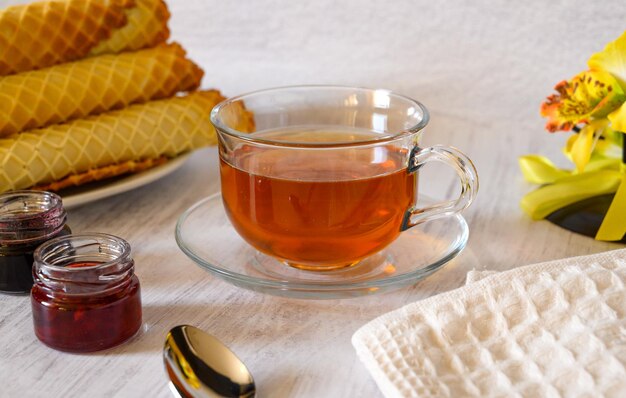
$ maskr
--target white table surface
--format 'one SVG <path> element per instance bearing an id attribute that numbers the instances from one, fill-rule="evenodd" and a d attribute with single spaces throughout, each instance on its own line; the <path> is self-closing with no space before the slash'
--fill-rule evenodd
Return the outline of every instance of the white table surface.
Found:
<path id="1" fill-rule="evenodd" d="M 216 149 L 210 148 L 196 152 L 182 168 L 150 185 L 69 211 L 69 222 L 75 232 L 98 231 L 120 235 L 131 242 L 143 291 L 144 328 L 130 343 L 105 352 L 86 355 L 63 354 L 43 346 L 34 336 L 28 296 L 0 296 L 0 397 L 169 397 L 160 353 L 168 328 L 185 322 L 210 332 L 232 348 L 253 372 L 261 397 L 302 397 L 379 396 L 377 387 L 357 358 L 350 342 L 351 335 L 369 320 L 405 304 L 461 286 L 469 269 L 507 270 L 524 264 L 624 247 L 576 235 L 544 221 L 533 222 L 519 209 L 518 200 L 533 187 L 523 181 L 517 165 L 517 156 L 528 153 L 544 153 L 565 166 L 559 150 L 566 136 L 546 133 L 538 113 L 539 104 L 557 82 L 585 69 L 586 58 L 622 33 L 626 8 L 622 1 L 599 2 L 491 1 L 332 1 L 296 2 L 285 0 L 240 1 L 170 0 L 172 38 L 182 43 L 205 70 L 204 87 L 219 87 L 227 96 L 271 86 L 310 83 L 328 83 L 386 88 L 417 98 L 428 106 L 432 116 L 425 143 L 455 145 L 474 159 L 482 181 L 479 197 L 465 215 L 472 231 L 467 249 L 437 274 L 407 289 L 355 299 L 319 301 L 280 298 L 235 288 L 200 269 L 177 248 L 173 232 L 177 217 L 194 202 L 219 190 Z M 437 197 L 455 193 L 456 185 L 447 170 L 431 167 L 422 178 L 421 190 Z M 0 0 L 1 6 L 25 1 Z"/>

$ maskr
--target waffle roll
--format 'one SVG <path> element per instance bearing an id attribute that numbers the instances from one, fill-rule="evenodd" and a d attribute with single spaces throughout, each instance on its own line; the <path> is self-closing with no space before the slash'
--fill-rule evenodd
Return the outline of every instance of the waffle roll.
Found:
<path id="1" fill-rule="evenodd" d="M 196 90 L 204 73 L 199 67 L 185 57 L 185 52 L 179 44 L 169 44 L 149 49 L 115 55 L 102 55 L 38 70 L 0 77 L 0 138 L 29 129 L 37 128 L 115 109 L 122 108 L 131 104 L 170 97 L 178 92 Z"/>
<path id="2" fill-rule="evenodd" d="M 131 161 L 137 162 L 164 157 L 171 158 L 188 151 L 217 143 L 216 133 L 209 119 L 210 111 L 216 104 L 224 99 L 217 90 L 195 92 L 184 96 L 133 105 L 126 108 L 40 129 L 31 130 L 0 139 L 0 192 L 39 186 L 105 167 Z M 248 116 L 239 128 L 243 131 L 253 131 L 253 120 L 251 114 L 242 107 L 241 111 Z"/>
<path id="3" fill-rule="evenodd" d="M 46 67 L 65 62 L 76 60 L 87 56 L 149 47 L 165 41 L 169 36 L 167 24 L 169 13 L 162 0 L 51 0 L 47 1 L 12 6 L 0 11 L 0 76 Z"/>

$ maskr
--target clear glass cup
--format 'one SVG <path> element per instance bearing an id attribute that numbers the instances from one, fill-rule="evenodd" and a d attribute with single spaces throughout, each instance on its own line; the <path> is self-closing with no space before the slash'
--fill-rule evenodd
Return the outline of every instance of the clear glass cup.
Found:
<path id="1" fill-rule="evenodd" d="M 294 86 L 260 91 L 228 99 L 215 107 L 210 116 L 218 132 L 221 182 L 223 203 L 229 219 L 241 237 L 258 250 L 296 268 L 316 271 L 337 269 L 355 265 L 383 249 L 398 237 L 401 232 L 420 223 L 457 213 L 469 206 L 478 190 L 478 177 L 472 162 L 457 149 L 443 146 L 421 147 L 419 142 L 429 118 L 427 109 L 420 102 L 386 90 L 331 86 Z M 454 199 L 426 207 L 417 207 L 419 168 L 430 161 L 444 162 L 457 172 L 461 185 L 460 195 Z M 254 132 L 240 130 L 252 113 L 254 120 Z"/>

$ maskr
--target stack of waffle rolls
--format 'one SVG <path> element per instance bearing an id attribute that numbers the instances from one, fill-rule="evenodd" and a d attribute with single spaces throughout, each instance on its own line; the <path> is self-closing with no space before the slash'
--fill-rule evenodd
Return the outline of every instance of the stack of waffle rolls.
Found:
<path id="1" fill-rule="evenodd" d="M 153 46 L 166 41 L 170 35 L 167 24 L 170 15 L 163 0 L 52 0 L 11 7 L 0 11 L 0 76 L 36 69 L 84 58 L 85 56 L 136 50 Z"/>
<path id="2" fill-rule="evenodd" d="M 208 118 L 211 108 L 224 99 L 218 90 L 193 91 L 199 87 L 203 71 L 186 57 L 181 45 L 160 43 L 167 34 L 167 25 L 156 23 L 170 16 L 161 0 L 54 0 L 46 2 L 12 7 L 0 12 L 0 73 L 12 73 L 0 77 L 0 192 L 29 188 L 55 190 L 153 167 L 181 154 L 204 146 L 217 144 L 216 133 Z M 82 50 L 72 52 L 69 57 L 45 46 L 58 42 L 51 33 L 31 34 L 48 43 L 42 47 L 57 56 L 57 61 L 50 61 L 53 57 L 30 58 L 28 63 L 21 58 L 8 56 L 20 42 L 6 46 L 7 32 L 13 30 L 13 37 L 21 37 L 39 23 L 39 33 L 59 29 L 91 30 L 93 40 L 81 41 L 81 33 L 73 39 Z M 253 116 L 241 106 L 241 124 L 236 127 L 243 131 L 253 131 Z M 92 55 L 98 53 L 115 53 L 121 49 L 137 50 L 115 54 Z M 74 17 L 56 15 L 63 9 Z M 106 34 L 96 33 L 102 26 L 106 26 Z M 63 49 L 73 47 L 64 40 Z M 93 44 L 87 49 L 83 48 L 86 41 Z M 15 20 L 21 20 L 24 24 L 14 25 Z M 82 57 L 70 63 L 71 57 Z M 185 97 L 176 95 L 186 91 Z"/>
<path id="3" fill-rule="evenodd" d="M 185 58 L 185 52 L 177 43 L 134 52 L 123 53 L 118 55 L 104 55 L 33 71 L 7 76 L 0 80 L 0 138 L 28 129 L 40 127 L 105 111 L 122 108 L 131 104 L 150 100 L 170 97 L 180 91 L 191 91 L 198 88 L 203 74 L 202 70 L 191 61 Z"/>

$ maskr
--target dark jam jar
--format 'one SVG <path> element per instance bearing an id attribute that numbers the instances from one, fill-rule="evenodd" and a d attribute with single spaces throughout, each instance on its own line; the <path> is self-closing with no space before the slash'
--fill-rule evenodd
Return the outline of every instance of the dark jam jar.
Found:
<path id="1" fill-rule="evenodd" d="M 73 352 L 90 352 L 113 347 L 127 340 L 137 332 L 142 322 L 142 316 L 139 280 L 134 273 L 134 262 L 131 256 L 131 247 L 125 240 L 111 235 L 103 234 L 69 235 L 51 240 L 42 245 L 35 251 L 33 273 L 35 282 L 31 292 L 31 299 L 35 333 L 42 342 L 55 349 Z"/>
<path id="2" fill-rule="evenodd" d="M 43 191 L 14 191 L 0 195 L 0 291 L 7 293 L 28 293 L 33 283 L 32 274 L 33 252 L 39 245 L 55 237 L 69 234 L 70 230 L 66 225 L 66 212 L 63 206 L 61 198 L 55 194 Z"/>

